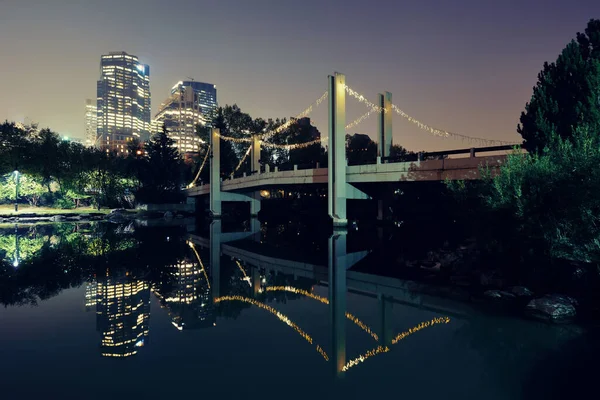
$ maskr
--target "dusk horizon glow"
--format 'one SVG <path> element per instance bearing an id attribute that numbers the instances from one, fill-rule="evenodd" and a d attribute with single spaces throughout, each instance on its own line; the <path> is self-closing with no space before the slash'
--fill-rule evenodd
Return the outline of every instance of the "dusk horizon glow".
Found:
<path id="1" fill-rule="evenodd" d="M 507 141 L 521 141 L 515 129 L 545 61 L 552 62 L 578 31 L 583 31 L 591 18 L 600 18 L 600 3 L 592 0 L 577 0 L 554 6 L 539 0 L 507 1 L 489 6 L 473 0 L 452 4 L 440 1 L 402 2 L 385 0 L 374 3 L 354 0 L 328 2 L 308 0 L 302 2 L 182 0 L 175 5 L 160 1 L 127 1 L 79 2 L 55 0 L 52 5 L 38 0 L 8 0 L 0 5 L 0 47 L 3 57 L 0 85 L 4 94 L 0 100 L 0 120 L 36 122 L 68 137 L 84 138 L 85 99 L 95 99 L 101 54 L 123 50 L 149 65 L 152 118 L 177 81 L 191 79 L 217 85 L 219 105 L 235 104 L 255 118 L 289 118 L 304 110 L 327 90 L 327 76 L 337 71 L 346 74 L 347 84 L 374 102 L 382 91 L 391 91 L 394 103 L 412 116 L 432 126 L 470 136 Z M 412 150 L 434 150 L 472 147 L 469 142 L 437 138 L 394 115 L 394 142 Z M 327 109 L 324 103 L 310 116 L 323 135 L 327 136 Z M 373 116 L 347 133 L 365 133 L 375 138 L 377 119 Z M 347 123 L 362 115 L 368 109 L 348 97 Z"/>

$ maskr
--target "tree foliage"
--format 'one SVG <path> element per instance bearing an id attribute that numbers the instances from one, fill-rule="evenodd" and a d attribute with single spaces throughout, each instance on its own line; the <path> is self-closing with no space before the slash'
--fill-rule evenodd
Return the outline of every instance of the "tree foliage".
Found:
<path id="1" fill-rule="evenodd" d="M 500 174 L 490 181 L 490 190 L 484 199 L 487 206 L 492 210 L 497 210 L 511 215 L 517 223 L 517 227 L 522 240 L 543 244 L 542 250 L 552 257 L 588 262 L 600 262 L 600 156 L 600 142 L 598 133 L 580 127 L 568 140 L 556 134 L 552 136 L 549 143 L 541 153 L 524 154 L 516 153 L 509 155 L 506 164 L 501 167 Z"/>
<path id="2" fill-rule="evenodd" d="M 157 134 L 146 144 L 145 149 L 148 155 L 143 161 L 143 166 L 141 169 L 141 177 L 142 186 L 138 192 L 140 199 L 152 202 L 167 203 L 177 201 L 180 197 L 180 191 L 182 184 L 183 162 L 177 149 L 174 145 L 175 141 L 168 137 L 166 126 L 163 126 L 163 131 Z"/>
<path id="3" fill-rule="evenodd" d="M 518 248 L 537 258 L 556 259 L 600 263 L 600 135 L 586 128 L 578 128 L 570 138 L 564 138 L 557 134 L 551 136 L 548 145 L 539 153 L 526 153 L 516 151 L 509 155 L 497 174 L 493 178 L 489 170 L 482 170 L 484 179 L 483 183 L 448 182 L 448 188 L 463 200 L 478 199 L 483 212 L 491 213 L 493 224 L 490 228 L 496 240 L 507 248 Z"/>
<path id="4" fill-rule="evenodd" d="M 25 198 L 29 204 L 33 206 L 37 206 L 42 195 L 45 192 L 45 188 L 38 179 L 33 176 L 24 174 L 19 176 L 19 198 Z M 16 178 L 14 172 L 0 177 L 0 200 L 5 199 L 3 200 L 15 201 L 16 193 Z"/>
<path id="5" fill-rule="evenodd" d="M 538 81 L 533 90 L 532 98 L 526 105 L 526 109 L 521 115 L 518 130 L 524 140 L 524 147 L 531 151 L 541 152 L 548 143 L 555 133 L 563 138 L 571 138 L 579 128 L 586 128 L 596 132 L 600 132 L 600 20 L 590 20 L 584 33 L 577 33 L 577 40 L 572 40 L 561 53 L 555 63 L 544 63 L 543 69 L 538 75 Z"/>

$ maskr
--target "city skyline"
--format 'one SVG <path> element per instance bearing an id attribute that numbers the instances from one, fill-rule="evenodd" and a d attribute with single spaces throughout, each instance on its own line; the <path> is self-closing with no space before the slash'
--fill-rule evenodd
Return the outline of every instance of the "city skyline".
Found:
<path id="1" fill-rule="evenodd" d="M 71 4 L 67 1 L 56 1 L 50 7 L 39 1 L 24 0 L 5 5 L 0 20 L 0 47 L 11 55 L 3 65 L 0 86 L 12 95 L 0 98 L 0 119 L 37 122 L 43 127 L 47 126 L 64 136 L 83 138 L 85 130 L 80 108 L 86 98 L 94 98 L 98 57 L 111 51 L 126 51 L 152 67 L 153 116 L 171 85 L 189 76 L 217 85 L 221 105 L 235 103 L 255 118 L 291 117 L 301 112 L 326 90 L 326 76 L 336 71 L 345 73 L 350 86 L 374 101 L 378 92 L 391 91 L 396 104 L 409 114 L 432 126 L 467 135 L 493 139 L 519 141 L 516 126 L 544 62 L 552 62 L 578 31 L 582 31 L 589 19 L 600 15 L 600 3 L 586 0 L 551 6 L 536 0 L 488 5 L 464 0 L 460 5 L 429 1 L 410 5 L 386 0 L 374 6 L 352 0 L 337 4 L 309 0 L 302 3 L 288 2 L 199 2 L 183 1 L 179 35 L 176 42 L 166 32 L 174 28 L 161 25 L 161 17 L 172 12 L 166 3 L 150 2 L 146 8 L 133 1 L 121 6 L 121 11 L 106 30 L 104 13 L 112 8 L 112 1 L 95 4 Z M 396 116 L 394 120 L 394 142 L 412 150 L 431 150 L 467 147 L 470 143 L 434 137 Z M 322 133 L 327 132 L 327 110 L 322 106 L 310 116 Z M 349 132 L 367 133 L 375 140 L 376 119 L 370 118 Z M 348 100 L 348 123 L 365 112 L 364 107 Z M 188 25 L 199 16 L 193 11 L 202 9 L 201 24 Z M 135 11 L 143 23 L 127 23 Z"/>

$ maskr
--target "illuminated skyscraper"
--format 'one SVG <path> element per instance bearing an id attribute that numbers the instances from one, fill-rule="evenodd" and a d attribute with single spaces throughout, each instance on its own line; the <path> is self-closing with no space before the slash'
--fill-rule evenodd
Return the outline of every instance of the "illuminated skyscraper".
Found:
<path id="1" fill-rule="evenodd" d="M 215 317 L 210 289 L 205 269 L 197 263 L 186 261 L 181 261 L 176 266 L 174 288 L 170 293 L 164 295 L 157 291 L 154 292 L 161 302 L 161 304 L 167 308 L 172 320 L 172 324 L 179 330 L 200 328 L 213 326 L 215 321 Z"/>
<path id="2" fill-rule="evenodd" d="M 96 142 L 97 134 L 97 106 L 96 102 L 91 99 L 86 99 L 85 118 L 85 144 L 88 146 L 95 146 Z"/>
<path id="3" fill-rule="evenodd" d="M 155 117 L 155 129 L 162 130 L 163 123 L 166 127 L 170 137 L 176 141 L 176 145 L 180 153 L 198 152 L 201 142 L 200 138 L 196 135 L 196 125 L 210 126 L 217 107 L 217 93 L 216 86 L 212 84 L 192 81 L 179 81 L 171 90 L 171 95 L 161 106 Z"/>
<path id="4" fill-rule="evenodd" d="M 150 302 L 150 292 L 149 285 L 146 281 L 132 279 L 128 277 L 114 278 L 108 276 L 97 280 L 95 289 L 86 287 L 86 307 L 96 306 L 97 331 L 102 332 L 101 346 L 101 354 L 105 357 L 128 357 L 136 354 L 139 348 L 144 346 L 147 341 L 149 330 Z M 92 299 L 95 294 L 95 301 Z"/>
<path id="5" fill-rule="evenodd" d="M 138 57 L 122 52 L 112 52 L 101 57 L 101 74 L 100 79 L 97 83 L 97 134 L 100 139 L 100 146 L 121 153 L 127 152 L 127 144 L 135 138 L 145 142 L 150 137 L 151 119 L 149 77 L 149 66 L 138 62 Z"/>

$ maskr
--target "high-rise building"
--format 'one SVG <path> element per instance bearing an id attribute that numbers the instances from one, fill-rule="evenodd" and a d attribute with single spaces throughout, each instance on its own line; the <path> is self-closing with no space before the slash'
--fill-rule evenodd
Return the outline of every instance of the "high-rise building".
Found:
<path id="1" fill-rule="evenodd" d="M 85 116 L 85 144 L 88 146 L 96 146 L 97 130 L 97 106 L 96 101 L 90 99 L 86 99 Z"/>
<path id="2" fill-rule="evenodd" d="M 148 282 L 131 278 L 127 276 L 107 276 L 96 279 L 86 286 L 86 309 L 96 306 L 96 318 L 97 330 L 101 332 L 102 336 L 100 348 L 103 357 L 128 357 L 136 354 L 139 348 L 145 345 L 149 332 L 150 300 L 150 291 Z"/>
<path id="3" fill-rule="evenodd" d="M 150 91 L 149 84 L 149 66 L 139 62 L 137 57 L 123 52 L 112 52 L 101 57 L 101 74 L 100 79 L 97 83 L 97 133 L 101 147 L 121 153 L 127 153 L 127 144 L 135 138 L 141 141 L 149 140 L 151 125 Z"/>
<path id="4" fill-rule="evenodd" d="M 155 117 L 155 129 L 162 130 L 163 124 L 165 125 L 171 138 L 175 140 L 177 149 L 183 154 L 197 152 L 202 142 L 196 134 L 197 125 L 206 126 L 211 126 L 212 120 L 217 107 L 217 94 L 216 85 L 193 81 L 179 81 L 171 90 L 171 95 L 161 106 Z"/>
<path id="5" fill-rule="evenodd" d="M 172 324 L 179 330 L 204 328 L 213 326 L 216 320 L 210 287 L 204 266 L 189 260 L 182 260 L 176 265 L 174 270 L 173 289 L 168 293 L 162 294 L 159 290 L 153 291 L 163 306 L 166 307 L 172 319 Z"/>

